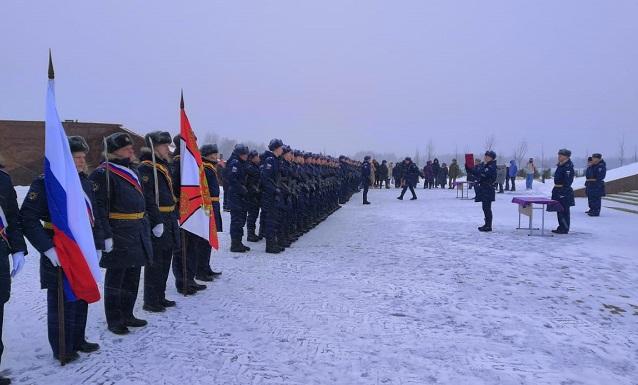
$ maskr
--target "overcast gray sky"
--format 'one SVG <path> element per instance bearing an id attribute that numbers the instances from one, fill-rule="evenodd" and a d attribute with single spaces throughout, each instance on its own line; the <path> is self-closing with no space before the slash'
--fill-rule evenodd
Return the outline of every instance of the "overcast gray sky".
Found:
<path id="1" fill-rule="evenodd" d="M 223 1 L 197 0 L 26 1 L 6 0 L 0 1 L 0 119 L 43 120 L 48 47 L 53 49 L 59 111 L 63 119 L 120 123 L 141 133 L 155 129 L 178 130 L 178 102 L 180 88 L 184 88 L 187 110 L 196 132 L 203 134 L 209 129 L 223 136 L 264 142 L 275 136 L 306 150 L 353 153 L 363 149 L 412 153 L 432 139 L 437 153 L 481 149 L 487 135 L 495 135 L 497 152 L 508 153 L 524 138 L 536 152 L 542 143 L 548 152 L 566 146 L 581 154 L 586 150 L 615 154 L 624 131 L 629 154 L 638 142 L 638 0 L 459 1 L 447 0 L 364 1 L 332 0 Z"/>

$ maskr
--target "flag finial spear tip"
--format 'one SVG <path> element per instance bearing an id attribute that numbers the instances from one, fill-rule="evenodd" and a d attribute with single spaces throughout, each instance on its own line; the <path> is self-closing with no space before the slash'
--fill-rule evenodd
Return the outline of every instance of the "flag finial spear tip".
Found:
<path id="1" fill-rule="evenodd" d="M 48 74 L 48 78 L 51 80 L 55 79 L 54 78 L 54 71 L 53 67 L 52 58 L 51 49 L 49 49 L 49 59 Z"/>
<path id="2" fill-rule="evenodd" d="M 184 102 L 183 93 L 183 89 L 181 89 L 180 106 L 181 109 L 184 109 Z"/>

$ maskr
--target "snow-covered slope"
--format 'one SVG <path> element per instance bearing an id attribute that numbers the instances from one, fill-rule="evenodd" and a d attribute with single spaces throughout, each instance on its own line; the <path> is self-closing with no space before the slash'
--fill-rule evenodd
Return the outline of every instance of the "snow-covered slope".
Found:
<path id="1" fill-rule="evenodd" d="M 90 305 L 87 337 L 103 345 L 100 351 L 62 368 L 52 359 L 46 336 L 46 294 L 39 289 L 37 254 L 31 249 L 26 270 L 14 281 L 12 298 L 5 308 L 4 353 L 2 366 L 17 384 L 402 384 L 600 384 L 631 385 L 638 379 L 638 269 L 636 229 L 638 215 L 606 211 L 598 219 L 583 215 L 585 201 L 579 198 L 572 217 L 573 234 L 551 238 L 530 237 L 517 229 L 517 207 L 509 202 L 514 194 L 499 194 L 495 206 L 495 232 L 486 235 L 475 230 L 483 218 L 479 204 L 455 199 L 453 190 L 418 190 L 418 201 L 396 201 L 397 190 L 370 190 L 371 206 L 361 206 L 360 195 L 284 253 L 276 256 L 264 254 L 264 243 L 252 244 L 254 251 L 244 255 L 228 254 L 228 233 L 222 236 L 223 251 L 214 255 L 214 267 L 224 271 L 222 277 L 196 296 L 185 298 L 178 295 L 170 278 L 168 296 L 178 301 L 178 307 L 161 314 L 145 314 L 138 300 L 137 315 L 148 320 L 150 325 L 122 338 L 106 331 L 102 304 Z M 546 222 L 555 226 L 555 216 L 549 215 Z M 230 219 L 224 214 L 226 230 Z"/>

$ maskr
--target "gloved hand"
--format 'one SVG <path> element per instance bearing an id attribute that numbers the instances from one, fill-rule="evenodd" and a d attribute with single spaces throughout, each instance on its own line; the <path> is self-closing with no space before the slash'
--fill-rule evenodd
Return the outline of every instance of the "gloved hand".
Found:
<path id="1" fill-rule="evenodd" d="M 45 255 L 50 261 L 54 267 L 59 267 L 60 265 L 59 259 L 56 251 L 55 248 L 51 248 L 43 253 L 45 254 Z"/>
<path id="2" fill-rule="evenodd" d="M 104 251 L 108 253 L 112 251 L 113 249 L 113 239 L 111 238 L 107 238 L 109 239 L 105 239 L 104 244 L 105 242 L 105 246 Z"/>
<path id="3" fill-rule="evenodd" d="M 13 268 L 11 272 L 11 277 L 13 277 L 17 275 L 22 269 L 25 263 L 24 252 L 17 252 L 13 254 L 12 253 Z"/>
<path id="4" fill-rule="evenodd" d="M 96 250 L 96 255 L 97 253 L 98 260 L 101 259 L 102 255 L 102 250 Z"/>
<path id="5" fill-rule="evenodd" d="M 161 224 L 156 225 L 152 230 L 154 236 L 157 238 L 161 237 L 164 231 L 164 227 L 163 223 L 159 223 Z"/>

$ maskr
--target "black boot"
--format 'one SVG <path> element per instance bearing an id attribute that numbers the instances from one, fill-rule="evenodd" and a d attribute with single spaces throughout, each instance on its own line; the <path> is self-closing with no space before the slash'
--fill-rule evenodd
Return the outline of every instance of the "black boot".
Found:
<path id="1" fill-rule="evenodd" d="M 80 352 L 87 353 L 95 352 L 95 351 L 99 350 L 100 346 L 99 344 L 95 343 L 87 342 L 89 341 L 84 340 L 80 345 L 78 349 Z"/>
<path id="2" fill-rule="evenodd" d="M 231 246 L 230 251 L 233 252 L 238 252 L 242 253 L 248 251 L 244 245 L 242 244 L 241 239 L 236 239 L 231 241 Z"/>
<path id="3" fill-rule="evenodd" d="M 252 230 L 248 230 L 247 239 L 248 242 L 257 242 L 261 239 L 255 234 L 255 229 L 250 229 Z"/>
<path id="4" fill-rule="evenodd" d="M 274 254 L 281 253 L 283 250 L 277 243 L 274 239 L 270 240 L 266 239 L 266 253 L 272 253 Z"/>

